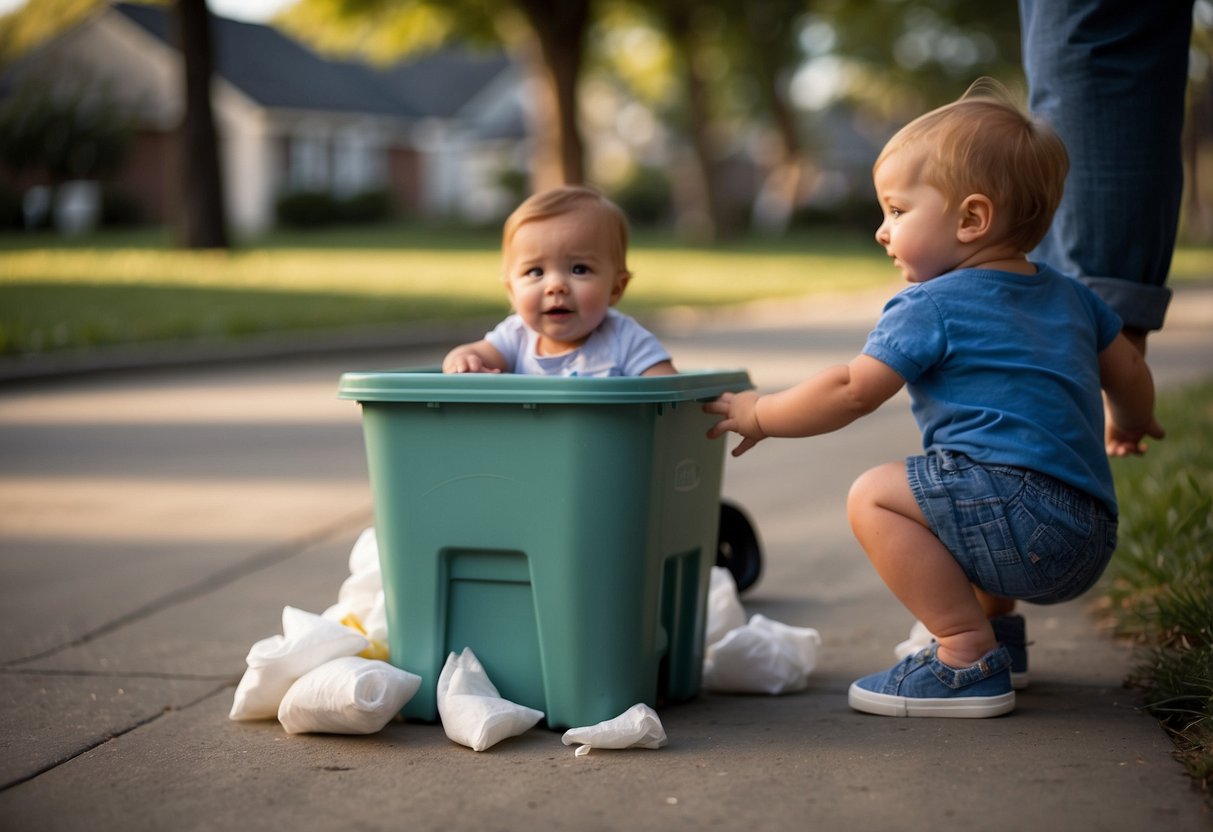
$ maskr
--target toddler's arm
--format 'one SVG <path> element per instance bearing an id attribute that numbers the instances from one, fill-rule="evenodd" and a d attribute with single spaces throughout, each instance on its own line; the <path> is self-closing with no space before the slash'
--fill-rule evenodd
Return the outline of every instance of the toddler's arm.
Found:
<path id="1" fill-rule="evenodd" d="M 875 410 L 905 385 L 902 377 L 886 364 L 870 356 L 860 355 L 847 364 L 830 367 L 791 388 L 773 394 L 761 395 L 753 391 L 725 394 L 704 406 L 703 411 L 725 417 L 709 430 L 708 437 L 714 438 L 731 430 L 744 438 L 733 452 L 733 456 L 740 456 L 766 437 L 805 437 L 834 431 Z"/>
<path id="2" fill-rule="evenodd" d="M 1166 433 L 1154 416 L 1154 387 L 1152 377 L 1141 351 L 1122 333 L 1099 354 L 1101 384 L 1107 399 L 1105 437 L 1107 454 L 1111 456 L 1124 456 L 1142 454 L 1146 449 L 1142 441 L 1145 437 L 1162 438 Z"/>
<path id="3" fill-rule="evenodd" d="M 500 373 L 507 369 L 505 360 L 498 350 L 484 339 L 456 347 L 449 352 L 444 359 L 442 369 L 444 373 Z"/>

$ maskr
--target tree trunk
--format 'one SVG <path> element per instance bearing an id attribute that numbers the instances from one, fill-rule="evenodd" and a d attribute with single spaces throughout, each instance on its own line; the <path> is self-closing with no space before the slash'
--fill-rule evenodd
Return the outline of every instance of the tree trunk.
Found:
<path id="1" fill-rule="evenodd" d="M 1203 78 L 1191 81 L 1189 85 L 1188 106 L 1182 138 L 1183 154 L 1185 165 L 1185 214 L 1187 234 L 1199 242 L 1205 243 L 1213 241 L 1213 210 L 1209 210 L 1202 197 L 1201 148 L 1206 145 L 1213 134 L 1213 66 L 1207 68 Z"/>
<path id="2" fill-rule="evenodd" d="M 756 228 L 768 233 L 785 233 L 789 227 L 803 176 L 802 148 L 793 108 L 787 96 L 779 74 L 784 69 L 779 60 L 780 51 L 778 38 L 783 37 L 784 22 L 777 9 L 766 8 L 752 2 L 746 4 L 745 11 L 752 62 L 780 139 L 781 157 L 769 170 L 754 206 L 752 220 Z M 772 13 L 778 23 L 772 27 Z"/>
<path id="3" fill-rule="evenodd" d="M 578 87 L 583 59 L 585 36 L 590 14 L 590 0 L 516 0 L 537 37 L 544 67 L 545 86 L 549 96 L 550 116 L 541 110 L 536 129 L 537 156 L 533 171 L 533 188 L 537 191 L 564 184 L 576 184 L 585 181 L 584 147 L 578 124 Z"/>
<path id="4" fill-rule="evenodd" d="M 183 177 L 181 202 L 182 242 L 186 248 L 227 248 L 228 243 L 224 211 L 221 162 L 210 95 L 213 72 L 213 53 L 210 16 L 205 0 L 176 0 L 177 33 L 184 64 L 185 92 L 185 114 L 181 130 L 180 165 Z"/>
<path id="5" fill-rule="evenodd" d="M 697 46 L 692 19 L 692 10 L 686 2 L 671 2 L 658 4 L 669 37 L 680 62 L 686 90 L 690 119 L 690 137 L 696 161 L 695 170 L 697 181 L 690 190 L 698 193 L 698 205 L 689 209 L 685 205 L 680 208 L 678 223 L 683 233 L 700 241 L 710 242 L 727 233 L 728 225 L 716 176 L 716 154 L 711 135 L 712 118 L 707 86 L 697 66 Z"/>

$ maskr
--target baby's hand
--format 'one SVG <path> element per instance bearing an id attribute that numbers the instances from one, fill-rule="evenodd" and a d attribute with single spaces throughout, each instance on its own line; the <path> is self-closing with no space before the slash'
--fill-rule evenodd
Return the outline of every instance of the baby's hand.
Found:
<path id="1" fill-rule="evenodd" d="M 725 393 L 715 400 L 704 405 L 702 410 L 706 413 L 720 415 L 724 417 L 707 432 L 707 437 L 713 439 L 731 431 L 739 434 L 744 438 L 732 452 L 733 457 L 738 457 L 752 448 L 766 436 L 757 420 L 756 406 L 760 396 L 754 390 L 738 393 Z"/>
<path id="2" fill-rule="evenodd" d="M 458 354 L 452 353 L 447 356 L 443 363 L 442 369 L 444 373 L 501 373 L 499 369 L 486 366 L 480 356 L 473 353 L 466 353 Z"/>

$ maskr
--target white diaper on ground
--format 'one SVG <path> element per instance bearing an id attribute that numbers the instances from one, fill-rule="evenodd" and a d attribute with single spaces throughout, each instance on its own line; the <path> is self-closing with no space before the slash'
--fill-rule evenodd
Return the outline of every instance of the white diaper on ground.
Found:
<path id="1" fill-rule="evenodd" d="M 276 718 L 283 697 L 294 682 L 309 671 L 333 659 L 357 654 L 368 646 L 367 639 L 347 627 L 318 615 L 288 606 L 283 609 L 283 634 L 260 640 L 253 645 L 246 658 L 247 668 L 237 688 L 229 717 L 234 720 Z"/>
<path id="2" fill-rule="evenodd" d="M 746 625 L 745 612 L 739 599 L 736 582 L 729 570 L 723 567 L 713 566 L 711 570 L 707 608 L 705 647 L 713 645 L 720 640 L 731 630 Z"/>
<path id="3" fill-rule="evenodd" d="M 464 648 L 461 654 L 450 653 L 437 683 L 437 706 L 444 730 L 449 739 L 478 751 L 482 751 L 507 738 L 521 734 L 533 727 L 544 716 L 542 712 L 504 699 L 490 680 L 483 667 L 470 648 Z"/>
<path id="4" fill-rule="evenodd" d="M 562 740 L 565 745 L 579 744 L 574 755 L 583 756 L 593 748 L 612 749 L 640 748 L 651 749 L 661 748 L 667 744 L 667 735 L 657 714 L 648 704 L 638 703 L 619 716 L 587 727 L 571 728 L 563 735 Z"/>
<path id="5" fill-rule="evenodd" d="M 403 707 L 420 688 L 421 677 L 381 661 L 354 656 L 346 656 L 326 662 L 300 677 L 289 689 L 283 698 L 277 713 L 279 721 L 288 733 L 370 734 L 381 730 Z"/>
<path id="6" fill-rule="evenodd" d="M 706 689 L 720 692 L 780 694 L 802 690 L 807 687 L 809 675 L 815 667 L 818 648 L 821 642 L 818 630 L 790 626 L 755 614 L 746 625 L 732 629 L 719 641 L 707 647 L 704 665 L 703 684 Z"/>

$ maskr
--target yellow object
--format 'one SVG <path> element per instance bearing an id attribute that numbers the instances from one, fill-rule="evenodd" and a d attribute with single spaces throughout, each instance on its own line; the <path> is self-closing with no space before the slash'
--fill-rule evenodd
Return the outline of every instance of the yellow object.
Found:
<path id="1" fill-rule="evenodd" d="M 389 661 L 389 646 L 383 641 L 370 637 L 356 614 L 350 611 L 341 619 L 340 623 L 366 637 L 368 642 L 368 647 L 357 655 L 361 657 L 374 660 Z"/>

